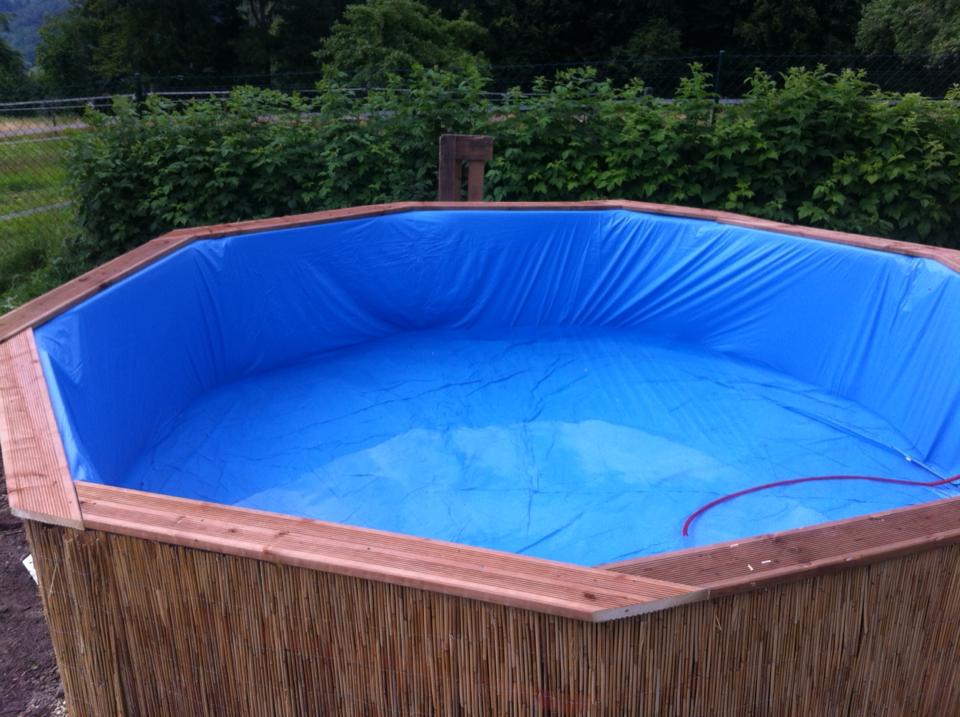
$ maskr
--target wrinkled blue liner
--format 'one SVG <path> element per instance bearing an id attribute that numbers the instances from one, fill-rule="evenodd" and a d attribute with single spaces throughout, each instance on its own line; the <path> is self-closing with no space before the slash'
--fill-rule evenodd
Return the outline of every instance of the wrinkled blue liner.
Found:
<path id="1" fill-rule="evenodd" d="M 407 213 L 192 243 L 38 328 L 37 341 L 73 478 L 342 522 L 588 564 L 821 522 L 958 494 L 953 486 L 934 489 L 859 483 L 818 483 L 766 491 L 720 506 L 697 522 L 689 539 L 679 537 L 684 515 L 718 495 L 768 481 L 829 473 L 862 473 L 923 480 L 960 473 L 960 275 L 933 261 L 688 219 L 608 211 L 436 211 Z"/>

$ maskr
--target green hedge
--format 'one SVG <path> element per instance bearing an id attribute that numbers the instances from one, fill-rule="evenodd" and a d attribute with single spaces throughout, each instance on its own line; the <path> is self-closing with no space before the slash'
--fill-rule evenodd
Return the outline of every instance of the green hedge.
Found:
<path id="1" fill-rule="evenodd" d="M 709 77 L 695 66 L 670 105 L 645 96 L 640 82 L 621 90 L 597 82 L 588 74 L 566 73 L 553 84 L 542 83 L 536 98 L 511 97 L 503 113 L 508 119 L 494 126 L 495 155 L 490 192 L 494 199 L 560 200 L 617 197 L 723 209 L 773 219 L 924 242 L 960 246 L 957 201 L 960 190 L 960 110 L 953 98 L 938 103 L 915 95 L 895 96 L 879 93 L 856 72 L 831 75 L 822 70 L 792 70 L 779 83 L 758 72 L 743 104 L 715 106 L 708 85 Z"/>
<path id="2" fill-rule="evenodd" d="M 706 73 L 694 65 L 671 104 L 646 95 L 639 79 L 622 89 L 599 80 L 589 71 L 567 72 L 539 83 L 533 96 L 514 94 L 494 100 L 485 97 L 481 77 L 458 78 L 431 70 L 418 71 L 404 84 L 395 79 L 387 88 L 358 95 L 333 85 L 321 85 L 319 96 L 309 99 L 250 89 L 235 90 L 227 102 L 199 101 L 180 108 L 152 98 L 139 114 L 131 104 L 118 100 L 112 115 L 90 114 L 95 131 L 78 136 L 69 167 L 83 237 L 71 246 L 86 264 L 98 262 L 171 228 L 386 201 L 431 199 L 435 194 L 437 139 L 441 132 L 484 132 L 495 137 L 495 158 L 488 172 L 487 195 L 495 200 L 570 200 L 616 197 L 726 209 L 767 218 L 960 247 L 960 229 L 956 229 L 960 146 L 960 108 L 952 97 L 938 103 L 918 96 L 881 95 L 855 71 L 833 76 L 822 70 L 794 70 L 776 81 L 758 72 L 742 105 L 716 105 Z"/>

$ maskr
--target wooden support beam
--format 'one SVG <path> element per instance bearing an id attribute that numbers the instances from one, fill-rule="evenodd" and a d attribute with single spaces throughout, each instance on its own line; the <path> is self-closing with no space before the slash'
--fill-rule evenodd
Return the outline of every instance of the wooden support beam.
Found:
<path id="1" fill-rule="evenodd" d="M 468 201 L 482 201 L 485 164 L 493 158 L 493 139 L 487 136 L 473 135 L 444 134 L 440 136 L 439 145 L 438 188 L 438 201 L 462 201 L 462 162 L 468 162 Z"/>
<path id="2" fill-rule="evenodd" d="M 58 287 L 12 311 L 0 316 L 0 341 L 5 341 L 20 332 L 40 324 L 114 284 L 142 268 L 194 241 L 227 237 L 263 231 L 292 228 L 413 211 L 435 211 L 467 209 L 490 211 L 552 211 L 621 210 L 704 220 L 849 245 L 874 250 L 932 259 L 960 273 L 960 250 L 776 222 L 722 211 L 624 200 L 591 200 L 576 202 L 403 202 L 364 206 L 174 230 L 148 242 Z"/>

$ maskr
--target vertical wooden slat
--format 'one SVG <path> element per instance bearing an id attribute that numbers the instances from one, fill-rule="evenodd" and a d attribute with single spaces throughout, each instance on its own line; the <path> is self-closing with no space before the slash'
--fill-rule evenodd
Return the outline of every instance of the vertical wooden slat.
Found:
<path id="1" fill-rule="evenodd" d="M 467 163 L 468 169 L 468 190 L 467 197 L 468 201 L 482 201 L 484 193 L 484 183 L 485 161 L 471 161 Z"/>
<path id="2" fill-rule="evenodd" d="M 461 163 L 457 156 L 457 135 L 444 134 L 439 137 L 438 186 L 438 201 L 460 201 L 461 187 Z"/>

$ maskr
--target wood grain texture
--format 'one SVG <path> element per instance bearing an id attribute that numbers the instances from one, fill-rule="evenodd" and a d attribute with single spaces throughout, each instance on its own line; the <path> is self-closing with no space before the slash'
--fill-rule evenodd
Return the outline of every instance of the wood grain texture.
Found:
<path id="1" fill-rule="evenodd" d="M 469 161 L 467 164 L 468 175 L 467 182 L 467 197 L 468 201 L 482 201 L 484 189 L 485 161 Z"/>
<path id="2" fill-rule="evenodd" d="M 464 135 L 448 135 L 456 138 L 456 157 L 462 161 L 475 161 L 486 162 L 492 160 L 493 156 L 493 148 L 494 142 L 493 137 L 482 135 Z"/>
<path id="3" fill-rule="evenodd" d="M 467 200 L 476 202 L 483 201 L 483 181 L 486 162 L 493 158 L 493 137 L 478 135 L 441 134 L 439 140 L 438 181 L 437 199 L 442 202 L 454 202 L 462 200 L 462 166 L 465 161 L 468 165 L 468 183 Z"/>
<path id="4" fill-rule="evenodd" d="M 437 197 L 439 201 L 456 201 L 461 198 L 462 186 L 462 162 L 457 156 L 457 135 L 451 134 L 444 134 L 439 137 L 438 179 L 437 183 L 438 189 Z"/>
<path id="5" fill-rule="evenodd" d="M 704 597 L 703 588 L 718 592 L 743 590 L 849 564 L 870 561 L 954 539 L 953 523 L 955 503 L 931 504 L 928 514 L 905 507 L 887 515 L 904 514 L 904 520 L 861 517 L 829 526 L 816 526 L 800 536 L 744 540 L 742 546 L 686 551 L 615 566 L 615 570 L 594 570 L 452 545 L 380 533 L 375 549 L 365 544 L 372 532 L 291 518 L 245 511 L 146 494 L 131 498 L 119 489 L 80 485 L 85 502 L 81 515 L 69 480 L 43 382 L 34 380 L 40 376 L 30 328 L 192 241 L 416 210 L 551 210 L 622 209 L 712 221 L 930 258 L 960 270 L 960 252 L 908 243 L 788 225 L 718 211 L 617 200 L 565 203 L 404 202 L 173 231 L 0 318 L 0 337 L 27 328 L 0 347 L 0 371 L 12 378 L 4 382 L 4 457 L 21 461 L 20 477 L 30 485 L 14 486 L 11 499 L 22 516 L 79 527 L 88 516 L 101 529 L 294 565 L 301 565 L 509 604 L 587 620 L 606 620 Z M 24 381 L 26 336 L 33 362 L 33 384 Z M 50 427 L 43 442 L 39 408 L 44 407 L 45 422 Z M 32 437 L 18 442 L 17 431 L 32 431 Z M 617 572 L 652 579 L 633 582 Z M 471 556 L 466 565 L 459 562 L 466 553 Z M 42 496 L 47 485 L 52 495 Z M 33 446 L 44 448 L 34 455 Z"/>
<path id="6" fill-rule="evenodd" d="M 697 219 L 794 235 L 819 240 L 848 244 L 865 248 L 933 259 L 960 273 L 960 251 L 899 241 L 787 224 L 722 211 L 622 200 L 595 200 L 579 202 L 408 202 L 363 206 L 280 217 L 174 230 L 104 264 L 0 317 L 0 341 L 45 321 L 188 243 L 200 239 L 220 238 L 256 232 L 289 228 L 417 210 L 564 210 L 617 209 Z"/>
<path id="7" fill-rule="evenodd" d="M 923 504 L 729 542 L 607 564 L 599 566 L 629 574 L 707 587 L 711 596 L 750 589 L 765 585 L 869 563 L 909 553 L 960 543 L 960 498 L 951 498 Z"/>
<path id="8" fill-rule="evenodd" d="M 245 715 L 258 716 L 337 715 L 673 716 L 682 715 L 820 717 L 867 715 L 874 717 L 937 717 L 960 714 L 960 637 L 955 619 L 960 606 L 960 546 L 946 546 L 836 573 L 624 619 L 596 624 L 403 586 L 91 530 L 81 532 L 29 522 L 28 534 L 40 574 L 40 587 L 71 715 L 78 717 L 109 715 Z"/>
<path id="9" fill-rule="evenodd" d="M 234 235 L 384 214 L 406 210 L 402 204 L 385 204 L 367 207 L 359 207 L 263 220 L 257 220 L 175 230 L 154 239 L 56 288 L 0 317 L 0 342 L 20 332 L 44 322 L 191 242 L 206 238 L 219 238 Z"/>
<path id="10" fill-rule="evenodd" d="M 11 512 L 18 517 L 82 529 L 81 513 L 47 391 L 32 331 L 27 329 L 0 345 L 0 444 Z"/>
<path id="11" fill-rule="evenodd" d="M 491 550 L 332 523 L 93 484 L 77 482 L 84 524 L 89 528 L 192 547 L 424 589 L 593 622 L 617 619 L 704 598 L 706 592 L 684 585 Z"/>

